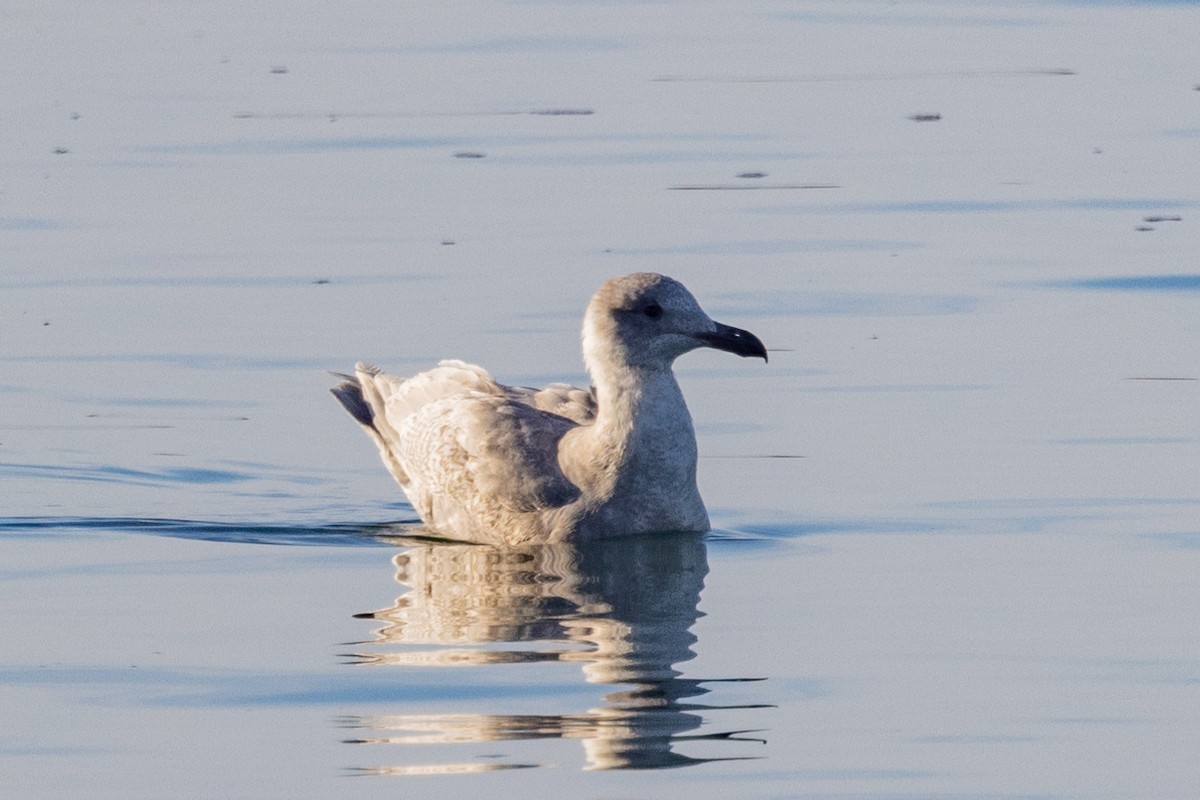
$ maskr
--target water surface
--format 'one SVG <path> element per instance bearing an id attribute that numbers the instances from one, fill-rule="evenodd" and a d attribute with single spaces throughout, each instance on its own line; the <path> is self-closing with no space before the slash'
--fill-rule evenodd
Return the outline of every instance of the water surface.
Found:
<path id="1" fill-rule="evenodd" d="M 0 367 L 0 708 L 0 794 L 24 797 L 570 796 L 1083 798 L 1190 797 L 1199 781 L 1200 647 L 1196 638 L 1200 438 L 1197 103 L 1193 3 L 803 4 L 762 1 L 719 7 L 611 1 L 367 7 L 219 4 L 70 6 L 55 2 L 0 11 L 0 64 L 11 125 L 0 126 Z M 590 294 L 605 277 L 637 270 L 665 271 L 686 282 L 716 317 L 757 332 L 772 350 L 769 366 L 698 352 L 677 365 L 699 431 L 701 486 L 717 529 L 710 535 L 506 551 L 428 541 L 366 442 L 325 389 L 359 358 L 403 374 L 450 356 L 481 362 L 509 382 L 580 381 L 577 323 Z"/>

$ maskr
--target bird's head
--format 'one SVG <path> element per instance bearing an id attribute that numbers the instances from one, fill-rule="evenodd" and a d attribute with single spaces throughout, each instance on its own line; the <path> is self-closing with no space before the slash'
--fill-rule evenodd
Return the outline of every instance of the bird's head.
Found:
<path id="1" fill-rule="evenodd" d="M 705 313 L 691 293 L 679 281 L 654 273 L 636 273 L 607 281 L 592 298 L 584 319 L 583 338 L 585 358 L 590 365 L 618 359 L 627 365 L 668 370 L 678 356 L 700 347 L 710 347 L 746 357 L 760 357 L 767 361 L 767 352 L 762 342 L 750 332 L 714 321 Z"/>

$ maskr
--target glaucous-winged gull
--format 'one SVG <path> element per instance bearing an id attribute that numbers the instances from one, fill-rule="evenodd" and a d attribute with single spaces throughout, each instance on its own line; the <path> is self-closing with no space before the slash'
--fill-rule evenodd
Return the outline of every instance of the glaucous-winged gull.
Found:
<path id="1" fill-rule="evenodd" d="M 697 448 L 691 417 L 671 368 L 675 358 L 698 347 L 711 347 L 744 356 L 768 357 L 763 343 L 750 332 L 712 321 L 681 282 L 654 273 L 637 273 L 607 281 L 591 299 L 584 318 L 582 334 L 583 358 L 594 385 L 589 390 L 556 383 L 539 390 L 498 384 L 483 368 L 453 360 L 408 378 L 394 377 L 363 363 L 332 392 L 378 446 L 382 460 L 428 527 L 449 538 L 490 543 L 548 542 L 664 531 L 708 531 L 709 519 L 696 485 Z"/>

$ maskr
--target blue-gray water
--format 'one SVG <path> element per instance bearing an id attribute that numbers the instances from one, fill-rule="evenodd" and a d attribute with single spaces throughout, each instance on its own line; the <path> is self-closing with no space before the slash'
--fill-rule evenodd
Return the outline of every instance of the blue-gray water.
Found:
<path id="1" fill-rule="evenodd" d="M 547 3 L 303 4 L 25 4 L 0 12 L 5 125 L 0 125 L 0 707 L 0 795 L 17 797 L 529 797 L 1186 798 L 1200 785 L 1200 637 L 1200 365 L 1200 75 L 1195 60 L 1196 3 Z M 404 374 L 448 356 L 480 362 L 509 383 L 580 380 L 577 325 L 588 296 L 605 277 L 647 268 L 683 279 L 717 319 L 756 331 L 772 349 L 769 366 L 698 352 L 677 365 L 699 431 L 701 486 L 717 528 L 712 535 L 506 552 L 413 539 L 413 514 L 326 387 L 358 358 Z"/>

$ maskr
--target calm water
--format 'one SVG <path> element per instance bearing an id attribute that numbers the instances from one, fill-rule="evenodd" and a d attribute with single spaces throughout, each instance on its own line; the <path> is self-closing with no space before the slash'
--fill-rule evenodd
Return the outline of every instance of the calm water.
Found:
<path id="1" fill-rule="evenodd" d="M 1200 785 L 1200 477 L 1200 103 L 1196 3 L 583 3 L 550 1 L 378 7 L 313 4 L 19 4 L 1 12 L 0 359 L 0 795 L 18 797 L 498 797 L 1186 798 Z M 756 331 L 773 350 L 769 367 L 714 353 L 688 355 L 678 366 L 700 435 L 702 487 L 717 529 L 714 534 L 508 551 L 427 542 L 362 435 L 326 392 L 333 371 L 365 358 L 401 374 L 450 356 L 481 362 L 510 383 L 581 380 L 576 329 L 587 298 L 604 278 L 647 268 L 683 279 L 716 318 Z"/>

